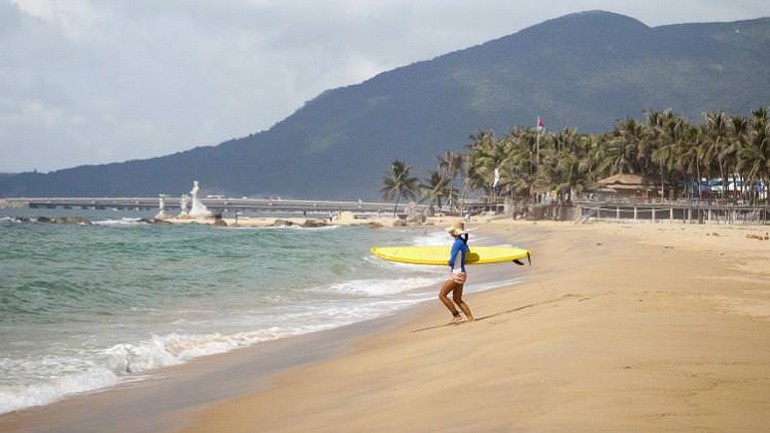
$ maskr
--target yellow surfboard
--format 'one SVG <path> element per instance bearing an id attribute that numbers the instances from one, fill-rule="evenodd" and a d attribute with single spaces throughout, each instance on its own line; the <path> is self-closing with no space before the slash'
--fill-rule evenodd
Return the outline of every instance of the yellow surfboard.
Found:
<path id="1" fill-rule="evenodd" d="M 385 247 L 371 247 L 371 252 L 376 256 L 389 261 L 412 264 L 433 265 L 448 265 L 451 250 L 451 246 L 389 246 Z M 519 261 L 524 258 L 530 260 L 531 254 L 530 250 L 512 247 L 492 246 L 470 246 L 470 252 L 466 258 L 466 264 L 487 264 L 509 262 L 514 261 L 518 264 L 524 264 Z"/>

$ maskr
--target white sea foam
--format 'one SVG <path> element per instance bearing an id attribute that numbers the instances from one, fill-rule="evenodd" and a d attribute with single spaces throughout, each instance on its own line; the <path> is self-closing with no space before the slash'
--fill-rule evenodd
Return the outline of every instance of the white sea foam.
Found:
<path id="1" fill-rule="evenodd" d="M 189 334 L 173 333 L 161 336 L 155 335 L 150 339 L 134 344 L 118 344 L 104 351 L 105 365 L 112 371 L 118 374 L 146 372 L 157 368 L 180 364 L 199 357 L 227 352 L 236 349 L 245 347 L 258 343 L 333 328 L 342 324 L 327 321 L 320 324 L 306 321 L 297 321 L 291 326 L 273 326 L 252 331 L 239 332 L 228 335 L 219 333 L 199 334 Z M 306 312 L 310 317 L 319 317 L 319 312 Z M 331 315 L 336 317 L 336 313 Z"/>
<path id="2" fill-rule="evenodd" d="M 445 270 L 443 266 L 427 265 L 423 265 L 395 262 L 384 260 L 373 255 L 368 255 L 364 260 L 386 270 L 400 272 L 406 272 L 410 274 L 415 272 L 435 274 L 444 274 Z"/>
<path id="3" fill-rule="evenodd" d="M 328 289 L 338 293 L 353 295 L 372 297 L 378 297 L 402 293 L 417 289 L 434 285 L 439 283 L 441 279 L 434 277 L 413 277 L 415 278 L 385 279 L 353 280 L 334 284 Z"/>
<path id="4" fill-rule="evenodd" d="M 85 365 L 81 360 L 63 359 L 60 368 L 66 368 L 68 362 L 72 364 L 79 364 L 80 369 L 85 367 L 84 371 L 72 371 L 62 374 L 52 374 L 44 379 L 38 380 L 33 383 L 4 386 L 0 386 L 0 414 L 35 406 L 47 405 L 68 395 L 86 392 L 114 385 L 119 381 L 119 376 L 107 368 L 94 365 Z M 29 361 L 25 361 L 29 370 Z"/>
<path id="5" fill-rule="evenodd" d="M 336 304 L 307 309 L 299 313 L 283 315 L 282 320 L 288 324 L 226 335 L 220 333 L 194 334 L 171 333 L 164 335 L 154 335 L 149 339 L 133 343 L 121 343 L 100 351 L 85 351 L 78 357 L 60 357 L 46 356 L 37 360 L 26 359 L 15 361 L 5 358 L 0 359 L 0 371 L 21 371 L 27 378 L 23 384 L 0 385 L 0 414 L 36 406 L 47 405 L 70 395 L 98 390 L 123 382 L 139 379 L 138 375 L 163 367 L 181 364 L 198 357 L 222 353 L 266 341 L 326 330 L 389 314 L 420 301 L 422 299 L 407 299 L 395 301 L 378 302 L 366 305 Z"/>
<path id="6" fill-rule="evenodd" d="M 451 246 L 452 240 L 444 229 L 439 231 L 431 231 L 417 237 L 412 241 L 412 245 L 417 246 Z M 469 245 L 482 245 L 488 242 L 489 238 L 482 236 L 478 236 L 475 234 L 473 229 L 468 229 L 469 235 Z"/>
<path id="7" fill-rule="evenodd" d="M 422 292 L 408 295 L 401 298 L 367 304 L 349 305 L 341 305 L 336 308 L 327 309 L 324 314 L 329 315 L 324 322 L 324 326 L 318 330 L 324 330 L 343 326 L 379 317 L 383 317 L 425 301 L 434 298 L 434 294 Z M 325 326 L 332 322 L 334 326 Z"/>
<path id="8" fill-rule="evenodd" d="M 34 382 L 0 387 L 0 414 L 35 406 L 47 405 L 72 394 L 88 392 L 108 387 L 123 381 L 136 379 L 136 374 L 150 371 L 162 367 L 180 364 L 195 358 L 229 351 L 261 342 L 319 330 L 318 326 L 310 325 L 305 327 L 283 328 L 273 327 L 254 331 L 225 335 L 217 333 L 197 335 L 189 335 L 173 333 L 161 336 L 156 335 L 145 341 L 117 344 L 105 350 L 84 352 L 80 357 L 44 357 L 35 361 L 28 359 L 14 361 L 6 358 L 0 360 L 3 371 L 25 370 L 26 375 L 36 378 L 25 382 Z"/>
<path id="9" fill-rule="evenodd" d="M 329 225 L 314 227 L 304 227 L 300 224 L 293 223 L 295 224 L 289 225 L 269 226 L 261 227 L 257 227 L 258 230 L 291 230 L 314 231 L 318 231 L 335 230 L 343 227 L 339 225 Z"/>
<path id="10" fill-rule="evenodd" d="M 412 242 L 412 245 L 417 246 L 439 246 L 450 245 L 451 239 L 446 232 L 442 230 L 443 231 L 438 231 L 428 232 L 415 238 Z"/>
<path id="11" fill-rule="evenodd" d="M 119 219 L 115 219 L 99 220 L 93 221 L 93 224 L 100 225 L 112 226 L 135 225 L 143 224 L 140 218 L 132 218 L 124 217 Z"/>

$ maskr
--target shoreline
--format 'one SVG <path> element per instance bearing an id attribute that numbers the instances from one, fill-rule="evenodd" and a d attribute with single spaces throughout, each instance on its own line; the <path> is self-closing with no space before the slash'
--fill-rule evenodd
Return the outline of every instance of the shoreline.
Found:
<path id="1" fill-rule="evenodd" d="M 155 432 L 181 423 L 172 420 L 175 416 L 171 412 L 188 410 L 199 405 L 234 397 L 258 389 L 280 372 L 303 364 L 316 362 L 352 349 L 353 343 L 381 330 L 389 328 L 423 306 L 424 302 L 395 313 L 331 329 L 263 342 L 223 353 L 196 358 L 182 364 L 154 369 L 140 374 L 136 377 L 108 387 L 69 396 L 46 405 L 30 407 L 0 415 L 0 432 L 36 432 L 40 431 L 75 432 L 101 431 L 112 421 L 98 412 L 123 418 L 122 432 Z M 194 382 L 207 391 L 193 397 L 184 391 L 179 398 L 179 389 L 189 389 Z M 247 371 L 249 376 L 242 380 L 233 378 L 232 370 Z M 397 229 L 422 230 L 422 225 Z M 273 221 L 269 219 L 259 219 L 257 224 L 266 224 Z M 493 283 L 499 279 L 488 275 L 486 279 Z M 139 403 L 127 406 L 122 403 L 127 401 Z M 103 411 L 93 411 L 91 407 L 101 407 Z M 216 390 L 227 385 L 228 390 Z M 256 370 L 254 366 L 266 367 Z M 429 230 L 440 230 L 437 226 Z"/>
<path id="2" fill-rule="evenodd" d="M 583 225 L 569 223 L 489 221 L 477 233 L 516 242 L 534 250 L 532 271 L 523 283 L 470 294 L 467 298 L 479 321 L 461 326 L 443 326 L 450 318 L 439 302 L 423 304 L 377 320 L 379 327 L 363 322 L 345 327 L 350 338 L 325 356 L 282 367 L 261 378 L 253 369 L 242 378 L 200 374 L 200 364 L 253 363 L 245 352 L 256 352 L 261 345 L 209 357 L 170 369 L 170 378 L 180 370 L 210 390 L 219 388 L 217 397 L 184 409 L 164 407 L 163 427 L 146 431 L 221 432 L 222 431 L 755 431 L 770 423 L 770 398 L 763 396 L 770 385 L 770 350 L 763 343 L 770 334 L 770 272 L 764 271 L 763 263 L 770 262 L 770 244 L 746 237 L 767 227 L 596 223 Z M 118 411 L 115 415 L 128 427 L 134 422 L 140 432 L 144 414 L 154 397 L 149 389 L 133 391 L 133 396 L 122 401 L 113 391 L 76 397 L 37 410 L 0 418 L 0 432 L 79 431 L 104 431 L 75 423 L 72 430 L 63 429 L 77 414 L 117 404 L 136 411 Z M 224 386 L 243 386 L 243 392 L 233 395 L 221 390 Z M 328 344 L 339 344 L 342 339 L 331 336 L 336 330 L 324 331 Z M 172 393 L 166 396 L 178 405 L 180 396 Z M 300 336 L 294 350 L 305 347 Z"/>
<path id="3" fill-rule="evenodd" d="M 272 380 L 282 373 L 296 367 L 343 355 L 351 351 L 355 341 L 395 327 L 420 305 L 392 315 L 371 319 L 331 329 L 264 342 L 227 352 L 200 357 L 183 364 L 164 367 L 147 372 L 134 380 L 120 383 L 111 387 L 71 396 L 44 406 L 36 406 L 0 415 L 0 433 L 64 432 L 81 433 L 99 433 L 109 430 L 117 418 L 121 423 L 120 431 L 128 433 L 151 433 L 177 429 L 187 424 L 183 415 L 211 404 L 246 395 L 264 388 Z"/>

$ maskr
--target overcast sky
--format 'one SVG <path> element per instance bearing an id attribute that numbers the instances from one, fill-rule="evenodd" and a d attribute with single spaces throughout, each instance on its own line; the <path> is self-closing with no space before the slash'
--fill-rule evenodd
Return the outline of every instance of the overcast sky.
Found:
<path id="1" fill-rule="evenodd" d="M 98 164 L 159 156 L 248 135 L 271 127 L 326 89 L 359 83 L 381 72 L 491 40 L 571 12 L 599 9 L 630 15 L 651 26 L 686 22 L 729 21 L 770 16 L 770 0 L 574 0 L 568 1 L 468 0 L 0 0 L 0 172 L 48 171 L 85 164 Z"/>

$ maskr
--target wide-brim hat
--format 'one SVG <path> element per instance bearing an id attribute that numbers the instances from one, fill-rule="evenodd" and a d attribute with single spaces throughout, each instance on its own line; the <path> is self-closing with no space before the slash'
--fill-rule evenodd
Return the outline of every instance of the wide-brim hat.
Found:
<path id="1" fill-rule="evenodd" d="M 448 233 L 453 236 L 458 236 L 463 234 L 466 233 L 465 229 L 464 222 L 460 221 L 457 221 L 452 224 L 452 226 L 447 228 Z"/>

